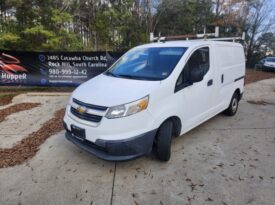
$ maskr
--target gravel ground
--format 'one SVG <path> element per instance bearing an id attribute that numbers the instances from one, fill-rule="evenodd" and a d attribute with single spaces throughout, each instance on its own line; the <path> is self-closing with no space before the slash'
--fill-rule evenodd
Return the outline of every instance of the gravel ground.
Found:
<path id="1" fill-rule="evenodd" d="M 248 85 L 243 99 L 240 104 L 240 109 L 236 116 L 230 117 L 219 115 L 184 135 L 173 140 L 171 160 L 167 163 L 159 162 L 153 154 L 128 162 L 117 163 L 103 161 L 82 151 L 66 140 L 63 131 L 53 135 L 44 142 L 35 156 L 19 165 L 0 169 L 0 205 L 13 204 L 62 204 L 66 205 L 75 204 L 131 204 L 135 205 L 150 204 L 173 204 L 200 205 L 204 204 L 231 205 L 247 204 L 262 205 L 274 205 L 275 197 L 275 104 L 274 92 L 275 86 L 275 78 Z M 41 103 L 42 105 L 31 110 L 15 113 L 0 124 L 10 126 L 5 132 L 10 133 L 7 138 L 0 134 L 0 143 L 23 131 L 23 136 L 16 138 L 19 142 L 31 133 L 22 128 L 15 127 L 11 122 L 15 119 L 25 117 L 25 119 L 38 121 L 41 115 L 48 119 L 39 123 L 31 130 L 39 131 L 42 125 L 53 117 L 54 112 L 65 106 L 68 96 L 59 96 L 55 95 L 41 96 L 33 94 L 31 97 L 22 95 L 15 98 L 13 103 L 23 102 L 32 98 L 31 102 Z M 262 101 L 269 102 L 265 105 L 251 104 L 246 101 Z M 30 129 L 27 124 L 22 124 Z"/>

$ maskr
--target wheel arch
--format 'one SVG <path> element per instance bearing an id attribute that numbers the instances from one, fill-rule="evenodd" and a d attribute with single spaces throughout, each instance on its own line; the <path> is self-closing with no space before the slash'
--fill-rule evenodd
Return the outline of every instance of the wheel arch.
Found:
<path id="1" fill-rule="evenodd" d="M 159 127 L 164 123 L 169 120 L 171 120 L 173 124 L 173 136 L 177 137 L 178 136 L 180 135 L 182 127 L 181 119 L 177 116 L 172 116 L 167 118 L 161 123 L 161 125 Z"/>
<path id="2" fill-rule="evenodd" d="M 232 96 L 236 93 L 238 96 L 239 101 L 241 98 L 241 93 L 240 88 L 237 88 L 234 92 Z"/>

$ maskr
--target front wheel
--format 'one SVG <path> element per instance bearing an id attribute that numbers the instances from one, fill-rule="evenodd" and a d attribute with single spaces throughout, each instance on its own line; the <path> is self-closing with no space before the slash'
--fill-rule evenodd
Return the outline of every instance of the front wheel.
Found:
<path id="1" fill-rule="evenodd" d="M 236 113 L 238 109 L 239 103 L 239 95 L 235 92 L 232 98 L 229 106 L 224 112 L 224 114 L 228 115 L 229 116 L 234 116 Z"/>
<path id="2" fill-rule="evenodd" d="M 172 138 L 173 124 L 171 120 L 168 120 L 161 125 L 157 133 L 156 140 L 156 147 L 157 157 L 162 161 L 167 161 L 170 159 L 171 151 L 171 142 Z"/>

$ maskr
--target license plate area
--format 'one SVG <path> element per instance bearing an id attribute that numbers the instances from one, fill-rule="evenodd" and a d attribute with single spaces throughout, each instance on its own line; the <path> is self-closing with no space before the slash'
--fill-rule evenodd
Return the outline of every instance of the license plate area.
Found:
<path id="1" fill-rule="evenodd" d="M 85 129 L 80 128 L 74 125 L 71 125 L 71 132 L 73 136 L 79 139 L 84 140 L 86 138 Z"/>

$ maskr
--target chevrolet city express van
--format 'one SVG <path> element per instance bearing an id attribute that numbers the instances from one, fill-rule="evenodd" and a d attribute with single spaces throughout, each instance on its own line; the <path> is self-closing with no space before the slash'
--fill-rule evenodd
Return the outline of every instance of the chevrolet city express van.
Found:
<path id="1" fill-rule="evenodd" d="M 116 161 L 133 159 L 155 150 L 159 160 L 168 161 L 170 157 L 172 136 L 178 136 L 183 134 L 221 112 L 231 116 L 237 112 L 239 100 L 241 99 L 244 88 L 245 64 L 245 58 L 243 48 L 240 44 L 234 43 L 205 40 L 195 40 L 193 41 L 181 41 L 153 43 L 136 47 L 132 49 L 125 54 L 105 72 L 79 86 L 72 94 L 64 118 L 64 126 L 66 130 L 66 138 L 77 146 L 102 159 Z"/>

